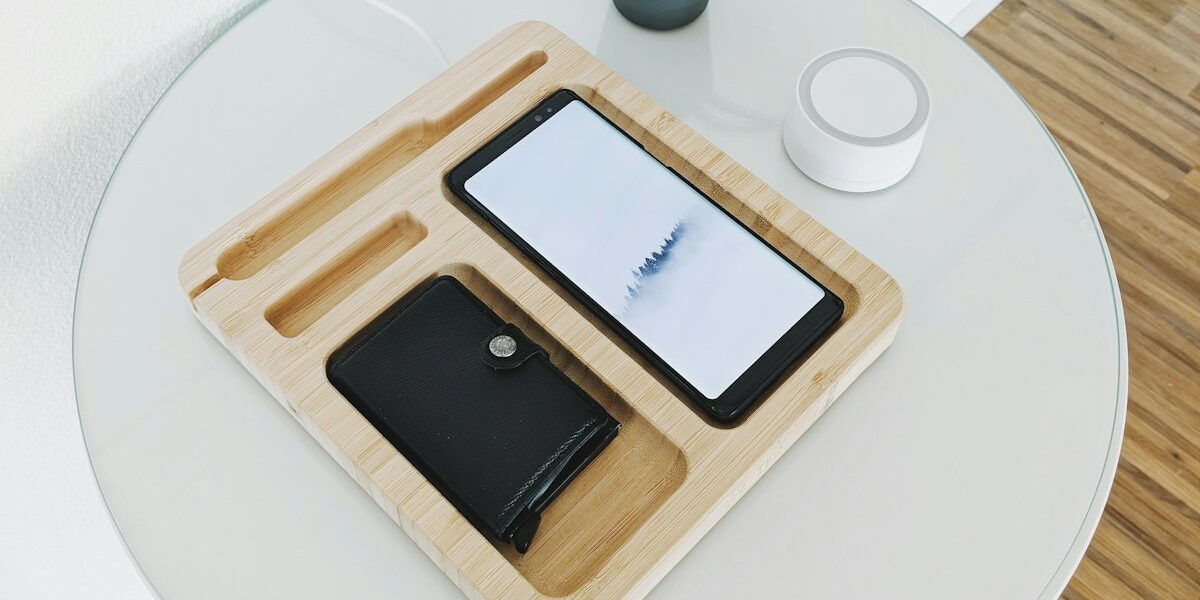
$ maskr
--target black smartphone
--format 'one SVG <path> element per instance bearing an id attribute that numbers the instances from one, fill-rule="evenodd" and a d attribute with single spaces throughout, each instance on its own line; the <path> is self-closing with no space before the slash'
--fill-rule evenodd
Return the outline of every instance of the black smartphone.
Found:
<path id="1" fill-rule="evenodd" d="M 727 424 L 740 418 L 783 373 L 836 324 L 844 309 L 841 300 L 652 154 L 573 92 L 560 89 L 449 172 L 447 185 L 637 350 L 714 420 Z"/>

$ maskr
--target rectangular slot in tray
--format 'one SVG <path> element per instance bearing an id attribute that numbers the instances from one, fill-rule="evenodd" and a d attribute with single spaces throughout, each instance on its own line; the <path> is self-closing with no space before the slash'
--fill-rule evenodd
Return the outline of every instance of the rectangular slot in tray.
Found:
<path id="1" fill-rule="evenodd" d="M 545 64 L 548 56 L 540 49 L 527 52 L 490 80 L 436 116 L 415 116 L 403 120 L 390 135 L 358 156 L 353 162 L 243 236 L 237 243 L 225 249 L 218 257 L 217 270 L 220 278 L 239 280 L 251 277 L 396 172 Z M 193 298 L 204 290 L 193 290 Z"/>
<path id="2" fill-rule="evenodd" d="M 296 337 L 333 307 L 420 242 L 426 235 L 426 228 L 406 212 L 391 219 L 351 247 L 341 256 L 295 288 L 266 310 L 265 319 L 284 337 Z"/>

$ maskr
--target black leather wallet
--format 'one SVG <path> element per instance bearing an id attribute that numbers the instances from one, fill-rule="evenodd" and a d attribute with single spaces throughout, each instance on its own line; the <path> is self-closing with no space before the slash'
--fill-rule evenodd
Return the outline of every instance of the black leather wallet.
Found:
<path id="1" fill-rule="evenodd" d="M 525 553 L 540 523 L 540 513 L 618 432 L 619 424 L 604 409 L 550 362 L 546 351 L 498 316 L 458 280 L 443 275 L 385 311 L 332 355 L 326 371 L 330 381 L 400 453 L 404 454 L 480 531 Z"/>

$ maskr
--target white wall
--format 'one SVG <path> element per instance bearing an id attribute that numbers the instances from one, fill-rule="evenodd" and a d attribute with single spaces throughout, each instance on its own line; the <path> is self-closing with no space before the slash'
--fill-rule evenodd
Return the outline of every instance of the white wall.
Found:
<path id="1" fill-rule="evenodd" d="M 961 36 L 965 35 L 999 4 L 1001 0 L 912 0 L 917 4 L 948 25 Z"/>

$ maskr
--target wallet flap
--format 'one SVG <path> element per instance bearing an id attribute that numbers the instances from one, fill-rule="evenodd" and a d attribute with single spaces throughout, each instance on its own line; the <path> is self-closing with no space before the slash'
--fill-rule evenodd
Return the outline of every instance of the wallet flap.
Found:
<path id="1" fill-rule="evenodd" d="M 480 352 L 483 361 L 493 368 L 500 370 L 514 369 L 521 366 L 530 358 L 539 354 L 548 358 L 546 351 L 524 335 L 515 325 L 510 323 L 502 326 L 485 337 L 480 344 Z"/>

